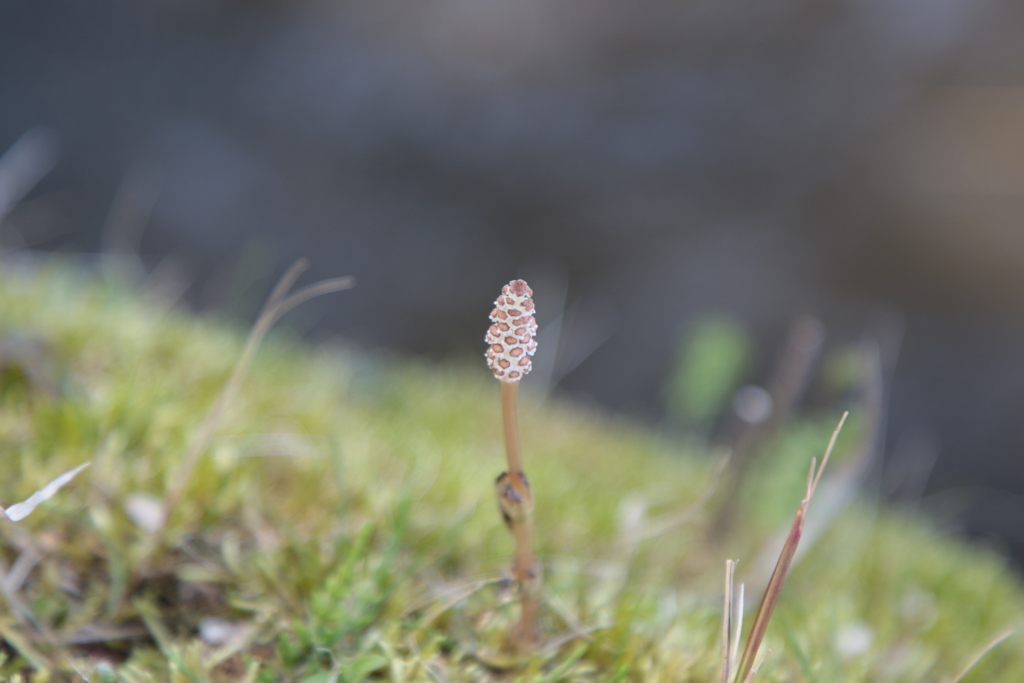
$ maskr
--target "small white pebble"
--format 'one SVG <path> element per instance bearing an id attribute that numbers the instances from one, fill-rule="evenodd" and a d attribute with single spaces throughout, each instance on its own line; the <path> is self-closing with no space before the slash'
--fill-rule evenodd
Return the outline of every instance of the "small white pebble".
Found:
<path id="1" fill-rule="evenodd" d="M 659 621 L 664 624 L 670 624 L 675 620 L 679 613 L 678 597 L 675 590 L 663 591 L 658 601 L 657 606 L 657 617 Z"/>
<path id="2" fill-rule="evenodd" d="M 770 418 L 773 412 L 773 402 L 770 394 L 763 388 L 753 385 L 748 385 L 740 388 L 736 393 L 733 400 L 733 408 L 737 416 L 746 423 L 753 425 L 762 424 Z"/>
<path id="3" fill-rule="evenodd" d="M 842 627 L 837 637 L 837 650 L 843 657 L 852 659 L 865 655 L 874 641 L 874 634 L 871 628 L 862 622 L 853 622 Z"/>
<path id="4" fill-rule="evenodd" d="M 142 493 L 134 493 L 129 495 L 125 503 L 125 511 L 128 516 L 137 526 L 145 531 L 152 533 L 158 529 L 161 523 L 162 511 L 162 504 L 160 500 L 150 494 Z"/>
<path id="5" fill-rule="evenodd" d="M 619 525 L 619 530 L 622 535 L 629 535 L 637 532 L 644 527 L 647 516 L 648 505 L 646 501 L 641 495 L 631 494 L 622 498 L 618 506 L 617 513 Z"/>
<path id="6" fill-rule="evenodd" d="M 936 616 L 938 612 L 935 596 L 916 585 L 912 585 L 904 591 L 901 598 L 899 612 L 902 619 L 906 622 L 919 625 L 931 622 Z"/>
<path id="7" fill-rule="evenodd" d="M 226 643 L 241 633 L 245 625 L 218 618 L 208 618 L 201 621 L 199 627 L 199 634 L 202 640 L 209 645 L 218 646 Z"/>

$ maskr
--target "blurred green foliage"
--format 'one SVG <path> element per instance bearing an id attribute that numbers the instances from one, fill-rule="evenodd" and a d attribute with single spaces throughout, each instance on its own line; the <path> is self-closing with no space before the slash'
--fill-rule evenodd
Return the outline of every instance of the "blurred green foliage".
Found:
<path id="1" fill-rule="evenodd" d="M 689 332 L 681 338 L 666 385 L 666 401 L 670 421 L 699 432 L 706 432 L 715 419 L 722 413 L 750 366 L 753 355 L 752 341 L 740 323 L 724 315 L 714 314 L 694 320 Z"/>

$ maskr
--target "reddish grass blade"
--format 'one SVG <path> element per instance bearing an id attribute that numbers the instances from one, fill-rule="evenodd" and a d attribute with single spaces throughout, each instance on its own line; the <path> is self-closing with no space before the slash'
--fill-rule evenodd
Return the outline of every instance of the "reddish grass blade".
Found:
<path id="1" fill-rule="evenodd" d="M 734 679 L 736 683 L 749 683 L 755 672 L 754 663 L 775 607 L 789 568 L 796 553 L 803 531 L 807 509 L 848 414 L 848 411 L 842 417 L 831 438 L 819 469 L 814 458 L 809 470 L 805 496 L 799 507 L 775 568 L 758 609 Z"/>

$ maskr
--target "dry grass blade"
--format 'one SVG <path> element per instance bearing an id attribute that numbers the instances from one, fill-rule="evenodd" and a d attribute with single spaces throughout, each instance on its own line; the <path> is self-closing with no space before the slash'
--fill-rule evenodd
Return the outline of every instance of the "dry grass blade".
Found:
<path id="1" fill-rule="evenodd" d="M 4 218 L 21 200 L 56 164 L 58 153 L 58 142 L 54 134 L 42 127 L 36 127 L 26 132 L 8 149 L 0 157 L 0 221 Z"/>
<path id="2" fill-rule="evenodd" d="M 593 641 L 592 634 L 603 630 L 612 628 L 612 624 L 599 624 L 578 630 L 574 630 L 563 636 L 551 639 L 538 651 L 538 655 L 549 655 L 556 652 L 566 644 L 573 641 L 581 638 L 591 642 Z"/>
<path id="3" fill-rule="evenodd" d="M 497 578 L 480 580 L 463 587 L 432 609 L 420 620 L 419 624 L 420 628 L 424 628 L 450 609 L 486 586 L 501 582 L 503 578 L 499 577 Z"/>
<path id="4" fill-rule="evenodd" d="M 355 284 L 355 279 L 350 276 L 325 280 L 306 287 L 289 296 L 280 302 L 273 314 L 271 324 L 289 311 L 307 301 L 320 296 L 352 288 Z"/>
<path id="5" fill-rule="evenodd" d="M 29 545 L 20 552 L 9 570 L 5 572 L 1 582 L 5 585 L 7 592 L 17 593 L 22 587 L 32 571 L 44 557 L 43 553 L 34 545 Z"/>
<path id="6" fill-rule="evenodd" d="M 777 602 L 787 573 L 802 534 L 807 502 L 806 497 L 799 508 L 777 564 L 753 622 L 737 673 L 736 682 L 746 683 L 752 678 L 754 661 Z"/>
<path id="7" fill-rule="evenodd" d="M 725 564 L 725 580 L 724 584 L 721 644 L 721 674 L 720 679 L 721 683 L 728 683 L 730 674 L 730 667 L 731 663 L 730 652 L 732 637 L 734 607 L 733 600 L 733 591 L 735 567 L 735 561 L 728 559 Z"/>
<path id="8" fill-rule="evenodd" d="M 797 511 L 789 533 L 754 620 L 735 678 L 736 683 L 748 683 L 756 671 L 754 663 L 775 607 L 789 568 L 796 553 L 803 530 L 806 512 L 822 473 L 826 466 L 848 413 L 844 413 L 830 440 L 828 447 L 823 457 L 821 467 L 817 467 L 816 459 L 812 459 L 808 477 L 805 495 Z"/>
<path id="9" fill-rule="evenodd" d="M 474 592 L 481 587 L 503 581 L 505 576 L 500 572 L 495 572 L 473 578 L 468 577 L 457 582 L 449 584 L 442 582 L 440 586 L 433 585 L 427 590 L 428 594 L 404 606 L 401 612 L 403 618 L 409 618 L 414 614 L 431 606 L 441 600 L 447 600 L 467 590 Z"/>
<path id="10" fill-rule="evenodd" d="M 285 312 L 316 296 L 349 288 L 354 285 L 354 278 L 341 278 L 324 281 L 310 286 L 288 297 L 288 292 L 308 265 L 304 259 L 300 259 L 286 271 L 268 298 L 249 334 L 242 352 L 223 388 L 196 432 L 189 448 L 175 475 L 163 504 L 160 516 L 141 553 L 140 565 L 144 565 L 158 544 L 171 513 L 179 503 L 194 469 L 220 422 L 227 407 L 234 399 L 240 389 L 253 358 L 264 338 L 272 326 Z"/>
<path id="11" fill-rule="evenodd" d="M 0 634 L 9 646 L 28 662 L 35 671 L 35 675 L 43 679 L 48 678 L 51 670 L 51 665 L 48 659 L 34 647 L 30 640 L 22 630 L 5 620 L 0 620 Z"/>
<path id="12" fill-rule="evenodd" d="M 831 437 L 825 453 L 822 460 L 821 465 L 809 486 L 805 502 L 808 503 L 814 492 L 823 473 L 833 451 L 838 437 L 849 414 L 845 411 Z M 813 460 L 812 462 L 812 473 L 813 471 Z"/>
<path id="13" fill-rule="evenodd" d="M 808 521 L 803 540 L 803 553 L 829 526 L 854 499 L 865 478 L 878 458 L 884 438 L 886 417 L 886 387 L 881 352 L 876 343 L 870 341 L 863 343 L 860 354 L 864 368 L 861 384 L 862 399 L 857 406 L 862 420 L 863 430 L 860 442 L 838 468 L 834 468 L 827 479 L 822 483 L 823 493 L 813 518 Z"/>
<path id="14" fill-rule="evenodd" d="M 754 666 L 747 678 L 748 681 L 758 672 L 763 665 L 767 659 L 772 653 L 772 651 L 769 647 L 761 658 Z"/>
<path id="15" fill-rule="evenodd" d="M 86 462 L 62 474 L 34 493 L 29 498 L 22 502 L 14 504 L 5 509 L 0 506 L 0 512 L 10 520 L 14 522 L 20 521 L 26 517 L 40 504 L 50 499 L 64 486 L 72 480 L 91 463 Z"/>
<path id="16" fill-rule="evenodd" d="M 151 217 L 160 196 L 161 184 L 153 170 L 136 165 L 127 172 L 116 191 L 101 234 L 101 253 L 124 259 L 129 263 L 133 271 L 142 274 L 142 265 L 140 256 L 140 245 L 143 232 Z"/>
<path id="17" fill-rule="evenodd" d="M 589 633 L 596 629 L 601 627 L 589 627 L 580 620 L 572 610 L 556 593 L 549 591 L 544 591 L 544 602 L 554 613 L 558 615 L 571 631 L 574 638 L 584 638 L 590 641 Z"/>
<path id="18" fill-rule="evenodd" d="M 950 683 L 959 683 L 970 670 L 990 651 L 1013 634 L 1015 632 L 1011 629 L 1001 634 L 990 642 L 979 652 L 972 659 L 959 674 L 952 679 Z"/>
<path id="19" fill-rule="evenodd" d="M 712 469 L 708 483 L 696 501 L 680 512 L 670 513 L 648 523 L 645 528 L 636 534 L 634 544 L 652 539 L 667 533 L 692 521 L 705 510 L 706 505 L 715 493 L 724 471 L 731 458 L 731 454 L 728 450 L 719 455 Z"/>

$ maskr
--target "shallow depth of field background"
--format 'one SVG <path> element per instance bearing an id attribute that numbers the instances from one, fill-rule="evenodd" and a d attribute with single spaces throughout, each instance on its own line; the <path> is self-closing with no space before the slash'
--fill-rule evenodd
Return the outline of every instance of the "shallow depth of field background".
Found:
<path id="1" fill-rule="evenodd" d="M 542 334 L 535 385 L 668 425 L 663 391 L 677 351 L 701 320 L 725 315 L 751 334 L 753 353 L 743 382 L 764 383 L 796 316 L 812 313 L 825 324 L 827 353 L 869 335 L 883 347 L 889 380 L 888 432 L 875 489 L 933 513 L 942 525 L 993 538 L 1024 561 L 1024 242 L 1024 5 L 1014 0 L 642 0 L 232 1 L 228 0 L 54 1 L 0 4 L 0 149 L 21 141 L 27 168 L 53 168 L 0 225 L 2 248 L 95 253 L 138 250 L 147 271 L 197 309 L 222 311 L 246 324 L 282 268 L 300 255 L 312 258 L 314 276 L 354 274 L 358 289 L 315 306 L 299 323 L 314 339 L 338 334 L 368 348 L 444 358 L 480 356 L 489 303 L 511 277 L 526 277 L 535 288 Z M 906 472 L 927 490 L 897 486 Z"/>

